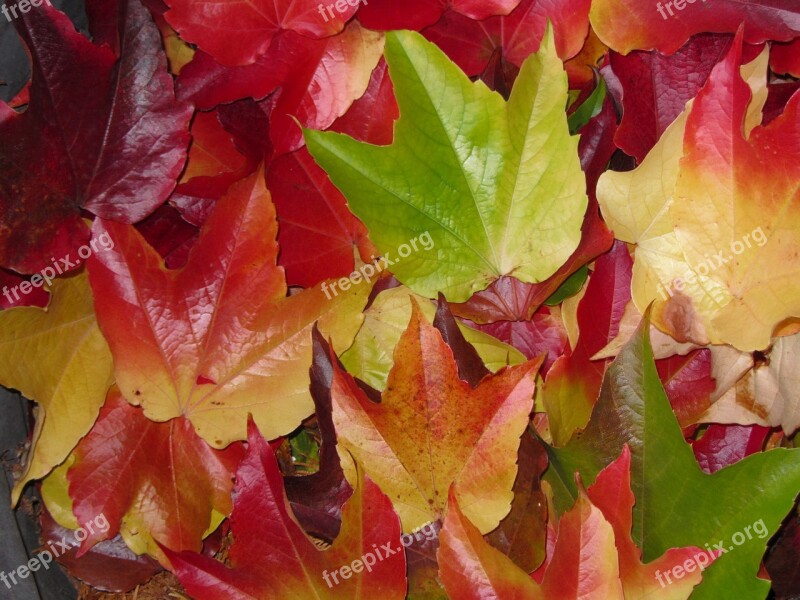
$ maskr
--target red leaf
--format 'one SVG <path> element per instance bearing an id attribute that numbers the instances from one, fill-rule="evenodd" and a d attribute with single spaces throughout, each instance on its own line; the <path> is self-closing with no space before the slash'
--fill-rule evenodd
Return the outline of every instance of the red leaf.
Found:
<path id="1" fill-rule="evenodd" d="M 696 422 L 711 404 L 711 394 L 715 391 L 716 384 L 711 375 L 711 356 L 707 348 L 691 352 L 684 356 L 676 355 L 669 358 L 656 361 L 658 372 L 663 385 L 680 425 L 686 427 Z"/>
<path id="2" fill-rule="evenodd" d="M 552 22 L 558 54 L 565 61 L 578 53 L 583 45 L 589 31 L 589 0 L 523 0 L 508 16 L 496 16 L 479 21 L 454 11 L 445 12 L 439 21 L 423 31 L 424 35 L 439 46 L 471 77 L 484 71 L 495 51 L 499 49 L 503 59 L 519 67 L 530 54 L 537 51 L 543 37 L 548 19 Z M 363 17 L 366 11 L 361 11 L 359 18 Z"/>
<path id="3" fill-rule="evenodd" d="M 721 425 L 711 424 L 699 440 L 692 442 L 692 448 L 700 466 L 705 473 L 712 473 L 735 463 L 749 455 L 762 451 L 767 437 L 771 431 L 769 427 L 757 426 Z"/>
<path id="4" fill-rule="evenodd" d="M 400 546 L 400 523 L 389 499 L 366 476 L 360 475 L 358 487 L 343 509 L 342 531 L 328 550 L 320 551 L 302 530 L 289 510 L 281 474 L 273 451 L 252 422 L 249 426 L 247 455 L 238 470 L 231 529 L 235 540 L 229 555 L 230 568 L 210 558 L 198 554 L 166 552 L 181 583 L 192 596 L 206 600 L 221 600 L 265 598 L 317 598 L 340 597 L 387 599 L 403 599 L 406 591 L 405 557 Z M 393 553 L 382 560 L 376 560 L 365 572 L 362 558 L 385 546 Z M 344 580 L 340 568 L 351 565 L 353 560 L 362 561 L 361 570 L 352 572 Z"/>
<path id="5" fill-rule="evenodd" d="M 632 260 L 624 243 L 617 241 L 611 251 L 598 259 L 584 295 L 578 306 L 577 317 L 579 329 L 579 336 L 575 348 L 557 360 L 547 374 L 543 391 L 543 396 L 549 417 L 554 443 L 560 446 L 568 441 L 575 429 L 585 427 L 599 392 L 608 359 L 594 361 L 590 358 L 616 337 L 624 310 L 631 296 L 631 282 Z"/>
<path id="6" fill-rule="evenodd" d="M 252 64 L 266 53 L 274 39 L 282 33 L 288 31 L 316 39 L 335 35 L 343 29 L 345 24 L 356 12 L 359 0 L 342 1 L 344 11 L 334 11 L 333 18 L 322 9 L 323 5 L 316 0 L 254 0 L 250 2 L 194 2 L 190 0 L 166 0 L 171 9 L 165 13 L 166 19 L 185 41 L 195 44 L 221 64 L 235 66 Z"/>
<path id="7" fill-rule="evenodd" d="M 85 552 L 97 543 L 114 537 L 123 526 L 128 540 L 137 538 L 139 551 L 158 552 L 150 536 L 164 546 L 176 550 L 201 550 L 203 534 L 209 529 L 213 509 L 224 515 L 230 512 L 234 470 L 243 456 L 243 444 L 237 441 L 224 450 L 213 450 L 196 434 L 190 422 L 182 417 L 163 423 L 156 423 L 146 418 L 142 410 L 127 403 L 116 388 L 112 388 L 96 424 L 75 450 L 76 462 L 68 471 L 69 489 L 74 513 L 83 528 L 103 514 L 109 525 L 106 531 L 95 529 L 81 546 L 81 552 Z"/>
<path id="8" fill-rule="evenodd" d="M 121 536 L 99 543 L 79 558 L 77 557 L 80 544 L 75 537 L 76 531 L 67 529 L 57 524 L 45 508 L 40 518 L 43 546 L 47 546 L 59 553 L 55 560 L 68 569 L 70 574 L 97 589 L 102 591 L 123 593 L 128 592 L 137 586 L 145 583 L 155 574 L 163 570 L 158 563 L 146 555 L 139 556 L 127 547 Z M 64 550 L 61 544 L 66 544 L 68 549 Z"/>
<path id="9" fill-rule="evenodd" d="M 693 35 L 703 32 L 734 33 L 743 25 L 744 40 L 748 43 L 761 43 L 767 40 L 787 41 L 800 35 L 800 16 L 797 1 L 751 0 L 697 0 L 693 2 L 665 0 L 661 2 L 618 0 L 596 0 L 592 3 L 591 22 L 598 35 L 609 47 L 624 54 L 636 49 L 647 50 L 655 49 L 667 54 L 675 52 Z"/>
<path id="10" fill-rule="evenodd" d="M 383 47 L 382 35 L 367 30 L 352 22 L 341 35 L 318 40 L 313 40 L 290 31 L 277 36 L 267 53 L 248 66 L 228 67 L 218 63 L 208 54 L 198 52 L 192 61 L 183 68 L 178 80 L 179 97 L 193 100 L 200 109 L 208 109 L 220 104 L 248 97 L 260 99 L 280 88 L 271 115 L 271 138 L 277 154 L 289 152 L 303 145 L 301 130 L 294 118 L 305 128 L 326 129 L 349 109 L 355 99 L 363 95 L 369 83 L 372 70 L 378 63 Z"/>
<path id="11" fill-rule="evenodd" d="M 557 358 L 563 355 L 568 345 L 567 334 L 562 321 L 560 317 L 553 315 L 547 307 L 541 307 L 529 321 L 501 321 L 477 326 L 478 329 L 514 347 L 529 359 L 542 355 L 546 356 L 541 370 L 544 376 Z"/>
<path id="12" fill-rule="evenodd" d="M 785 43 L 772 43 L 770 55 L 770 66 L 774 73 L 789 75 L 793 77 L 800 77 L 800 37 L 793 41 Z"/>
<path id="13" fill-rule="evenodd" d="M 304 146 L 295 152 L 281 156 L 272 162 L 267 177 L 268 186 L 272 193 L 280 225 L 278 239 L 281 249 L 280 264 L 287 269 L 287 284 L 309 287 L 329 278 L 339 278 L 350 274 L 354 268 L 354 247 L 359 249 L 362 261 L 369 262 L 380 253 L 369 240 L 366 227 L 349 211 L 345 198 L 311 157 Z"/>
<path id="14" fill-rule="evenodd" d="M 119 26 L 121 55 L 118 62 L 108 47 L 94 45 L 77 31 L 65 15 L 46 5 L 25 14 L 16 22 L 21 35 L 34 59 L 30 104 L 25 112 L 18 114 L 0 101 L 0 251 L 0 264 L 25 273 L 38 271 L 54 257 L 65 256 L 89 239 L 89 231 L 81 219 L 82 208 L 104 218 L 131 223 L 143 219 L 166 200 L 185 161 L 191 106 L 176 101 L 157 29 L 138 0 L 120 2 Z"/>
<path id="15" fill-rule="evenodd" d="M 347 134 L 356 139 L 378 145 L 388 145 L 393 141 L 394 123 L 399 116 L 399 108 L 395 99 L 393 86 L 385 59 L 381 58 L 377 67 L 373 70 L 369 84 L 366 91 L 362 97 L 356 100 L 345 114 L 332 123 L 329 130 Z"/>
<path id="16" fill-rule="evenodd" d="M 655 51 L 649 52 L 636 51 L 624 56 L 612 51 L 610 55 L 610 67 L 621 84 L 623 113 L 622 121 L 615 137 L 616 144 L 625 152 L 641 162 L 672 121 L 684 110 L 686 102 L 695 96 L 707 79 L 712 69 L 722 58 L 730 47 L 732 35 L 704 33 L 693 38 L 673 55 L 667 56 Z"/>

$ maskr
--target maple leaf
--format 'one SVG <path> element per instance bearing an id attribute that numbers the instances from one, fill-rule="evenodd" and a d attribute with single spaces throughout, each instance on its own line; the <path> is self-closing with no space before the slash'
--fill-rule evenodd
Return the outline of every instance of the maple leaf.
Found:
<path id="1" fill-rule="evenodd" d="M 589 12 L 590 2 L 586 0 L 522 0 L 512 12 L 503 16 L 495 16 L 479 21 L 454 11 L 447 11 L 438 22 L 422 31 L 423 35 L 438 46 L 470 76 L 478 75 L 486 69 L 492 56 L 499 50 L 502 59 L 520 67 L 528 56 L 538 50 L 546 31 L 548 20 L 552 23 L 557 53 L 564 61 L 576 55 L 582 47 L 589 31 Z"/>
<path id="2" fill-rule="evenodd" d="M 342 509 L 342 530 L 329 549 L 322 551 L 310 540 L 289 511 L 281 474 L 272 449 L 250 422 L 247 455 L 237 471 L 231 527 L 234 540 L 229 556 L 230 568 L 211 558 L 197 554 L 165 551 L 177 576 L 188 593 L 195 597 L 213 600 L 272 598 L 309 598 L 404 599 L 406 590 L 405 555 L 400 544 L 400 523 L 387 496 L 359 469 L 355 492 Z"/>
<path id="3" fill-rule="evenodd" d="M 244 455 L 242 443 L 235 443 L 222 450 L 213 449 L 195 433 L 190 422 L 182 417 L 161 424 L 147 419 L 141 409 L 130 405 L 116 388 L 112 388 L 96 424 L 74 451 L 74 460 L 67 474 L 74 513 L 80 526 L 89 533 L 80 550 L 84 552 L 99 542 L 114 538 L 119 531 L 128 546 L 138 554 L 146 553 L 163 560 L 158 544 L 176 551 L 201 549 L 203 537 L 215 529 L 222 517 L 230 513 L 234 471 Z M 105 530 L 89 526 L 98 515 L 103 515 L 109 524 Z"/>
<path id="4" fill-rule="evenodd" d="M 592 482 L 600 471 L 614 461 L 626 443 L 631 450 L 631 486 L 634 496 L 632 540 L 643 549 L 643 560 L 648 563 L 670 549 L 690 546 L 725 551 L 705 570 L 702 582 L 695 588 L 692 598 L 717 598 L 734 593 L 742 597 L 766 595 L 769 584 L 756 576 L 767 541 L 791 507 L 800 482 L 800 463 L 797 459 L 797 451 L 780 449 L 752 455 L 711 475 L 701 471 L 689 446 L 685 441 L 659 380 L 647 334 L 649 323 L 647 313 L 638 331 L 607 370 L 600 396 L 587 428 L 563 448 L 550 450 L 550 465 L 544 479 L 553 485 L 556 509 L 565 511 L 578 495 L 572 476 L 577 471 L 584 482 Z M 759 532 L 757 536 L 752 532 L 755 523 Z"/>
<path id="5" fill-rule="evenodd" d="M 33 58 L 33 69 L 30 105 L 20 114 L 0 101 L 0 136 L 4 141 L 0 150 L 0 264 L 22 273 L 32 273 L 71 253 L 89 238 L 89 231 L 81 218 L 81 208 L 101 217 L 131 223 L 146 217 L 168 197 L 185 162 L 191 105 L 175 100 L 172 79 L 168 73 L 158 31 L 140 0 L 126 0 L 119 3 L 120 59 L 107 46 L 96 46 L 77 31 L 67 17 L 46 3 L 16 20 L 20 34 Z M 67 62 L 60 58 L 67 55 L 73 58 Z"/>
<path id="6" fill-rule="evenodd" d="M 740 34 L 723 61 L 717 65 L 692 106 L 676 119 L 638 169 L 628 173 L 605 173 L 598 184 L 598 196 L 603 212 L 619 239 L 637 243 L 632 289 L 634 302 L 641 311 L 654 299 L 654 323 L 679 341 L 692 341 L 700 345 L 726 343 L 746 351 L 765 349 L 775 327 L 788 317 L 800 314 L 797 262 L 784 250 L 800 243 L 793 220 L 798 219 L 796 179 L 800 163 L 792 158 L 800 148 L 800 130 L 797 117 L 800 95 L 793 96 L 783 114 L 765 126 L 758 126 L 765 97 L 766 50 L 757 60 L 742 68 L 745 78 L 754 82 L 748 87 L 738 73 L 742 50 Z M 763 185 L 754 186 L 753 173 L 763 174 Z M 777 265 L 767 271 L 759 266 L 764 264 Z M 659 185 L 652 185 L 652 177 L 659 177 Z M 784 149 L 777 160 L 775 148 Z"/>
<path id="7" fill-rule="evenodd" d="M 308 149 L 346 197 L 351 210 L 366 224 L 373 242 L 384 252 L 391 252 L 427 230 L 435 243 L 435 253 L 414 253 L 396 264 L 393 271 L 397 278 L 416 292 L 431 298 L 439 291 L 458 303 L 505 274 L 527 282 L 540 282 L 554 273 L 569 257 L 580 241 L 580 226 L 587 207 L 586 189 L 577 154 L 578 139 L 569 135 L 564 110 L 567 83 L 562 63 L 555 54 L 552 30 L 548 31 L 539 51 L 525 62 L 508 103 L 481 82 L 472 82 L 434 46 L 412 31 L 387 33 L 386 56 L 400 110 L 392 146 L 376 147 L 336 133 L 304 130 Z"/>
<path id="8" fill-rule="evenodd" d="M 736 0 L 693 0 L 678 0 L 655 3 L 645 0 L 595 0 L 592 4 L 590 15 L 592 26 L 604 43 L 624 55 L 635 49 L 647 50 L 656 49 L 665 54 L 671 54 L 683 45 L 692 35 L 704 32 L 734 33 L 744 24 L 745 40 L 749 43 L 761 43 L 767 40 L 787 41 L 800 35 L 800 4 L 795 0 L 776 4 L 768 0 L 753 0 L 743 3 Z"/>
<path id="9" fill-rule="evenodd" d="M 435 310 L 428 300 L 412 293 L 404 285 L 380 293 L 365 312 L 365 321 L 353 343 L 341 356 L 342 363 L 349 373 L 376 389 L 383 390 L 386 386 L 386 381 L 392 366 L 392 358 L 398 343 L 409 322 L 412 312 L 412 306 L 415 302 L 426 319 L 432 320 Z M 466 340 L 477 350 L 481 364 L 485 364 L 491 372 L 507 365 L 516 365 L 525 361 L 525 357 L 512 347 L 505 344 L 486 334 L 458 323 L 457 327 Z"/>
<path id="10" fill-rule="evenodd" d="M 162 422 L 183 415 L 191 421 L 199 435 L 217 449 L 244 438 L 247 414 L 251 413 L 270 439 L 294 430 L 314 409 L 308 390 L 311 355 L 311 328 L 315 320 L 340 351 L 350 345 L 363 319 L 361 312 L 370 288 L 363 284 L 329 299 L 319 286 L 288 297 L 282 269 L 276 266 L 277 253 L 275 211 L 264 183 L 263 168 L 248 177 L 232 186 L 206 221 L 184 267 L 166 271 L 162 259 L 132 227 L 102 220 L 95 221 L 95 232 L 108 234 L 115 243 L 115 250 L 94 255 L 90 260 L 90 280 L 97 294 L 97 318 L 114 355 L 116 379 L 123 394 L 132 404 L 142 405 L 147 417 Z"/>
<path id="11" fill-rule="evenodd" d="M 113 379 L 112 356 L 95 318 L 91 293 L 85 272 L 52 282 L 50 302 L 45 310 L 35 307 L 21 307 L 0 311 L 0 384 L 16 389 L 39 405 L 31 448 L 24 473 L 12 491 L 12 503 L 16 505 L 26 483 L 46 476 L 53 468 L 62 463 L 80 440 L 93 427 Z"/>
<path id="12" fill-rule="evenodd" d="M 517 472 L 516 459 L 520 437 L 526 426 L 533 405 L 534 374 L 541 364 L 541 359 L 506 368 L 485 378 L 474 388 L 460 378 L 453 354 L 438 331 L 426 321 L 417 303 L 413 302 L 411 319 L 394 352 L 394 365 L 379 404 L 370 400 L 351 375 L 336 366 L 332 388 L 333 414 L 340 450 L 347 450 L 364 468 L 367 474 L 391 497 L 406 532 L 441 517 L 446 500 L 444 489 L 454 482 L 456 491 L 467 512 L 484 532 L 491 531 L 508 512 L 512 497 L 511 489 Z"/>
<path id="13" fill-rule="evenodd" d="M 169 24 L 188 42 L 195 44 L 221 64 L 235 66 L 252 64 L 269 49 L 274 39 L 285 32 L 291 32 L 315 39 L 333 36 L 344 29 L 345 24 L 357 11 L 360 0 L 348 0 L 343 11 L 335 11 L 332 17 L 318 10 L 324 6 L 315 0 L 257 0 L 245 3 L 232 3 L 216 0 L 198 4 L 189 0 L 168 0 L 169 9 L 164 15 Z"/>

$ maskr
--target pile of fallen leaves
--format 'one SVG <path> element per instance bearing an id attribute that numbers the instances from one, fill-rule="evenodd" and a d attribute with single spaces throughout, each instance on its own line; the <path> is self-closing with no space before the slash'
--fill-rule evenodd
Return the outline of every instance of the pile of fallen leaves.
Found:
<path id="1" fill-rule="evenodd" d="M 800 454 L 794 449 L 800 409 L 800 1 L 620 0 L 260 0 L 245 3 L 142 0 L 86 0 L 91 40 L 50 4 L 16 0 L 15 26 L 32 59 L 32 80 L 9 105 L 0 102 L 0 383 L 34 402 L 35 425 L 11 503 L 32 483 L 43 497 L 42 548 L 87 588 L 144 598 L 523 598 L 734 598 L 797 597 L 800 543 L 795 498 L 800 490 Z"/>

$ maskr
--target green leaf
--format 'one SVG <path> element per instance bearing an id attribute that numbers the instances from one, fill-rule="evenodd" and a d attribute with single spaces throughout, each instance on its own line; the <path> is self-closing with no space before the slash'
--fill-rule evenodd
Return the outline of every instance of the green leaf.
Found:
<path id="1" fill-rule="evenodd" d="M 603 78 L 595 70 L 596 87 L 584 103 L 573 112 L 568 118 L 569 129 L 572 134 L 576 133 L 593 118 L 599 114 L 602 108 L 606 95 L 606 85 Z"/>
<path id="2" fill-rule="evenodd" d="M 733 548 L 721 556 L 705 571 L 702 583 L 695 590 L 691 598 L 765 598 L 770 584 L 756 576 L 768 540 L 792 507 L 795 495 L 800 487 L 800 455 L 797 450 L 778 449 L 752 455 L 737 463 L 710 475 L 701 471 L 688 444 L 684 440 L 657 374 L 648 335 L 649 312 L 637 332 L 608 369 L 597 405 L 587 428 L 562 449 L 549 448 L 551 464 L 544 478 L 553 486 L 558 512 L 566 511 L 577 495 L 573 473 L 579 472 L 585 485 L 594 481 L 598 472 L 612 461 L 627 442 L 632 452 L 631 483 L 635 496 L 633 538 L 643 549 L 645 562 L 652 560 L 670 548 L 694 545 L 701 548 L 722 542 L 725 549 Z M 769 533 L 762 536 L 753 535 L 753 525 L 761 520 Z M 752 537 L 737 546 L 736 540 L 749 526 Z"/>
<path id="3" fill-rule="evenodd" d="M 544 301 L 544 304 L 548 306 L 556 306 L 560 304 L 565 300 L 573 296 L 579 292 L 588 278 L 588 267 L 584 265 L 567 279 L 561 285 L 553 294 Z"/>
<path id="4" fill-rule="evenodd" d="M 436 247 L 431 252 L 415 252 L 390 267 L 397 278 L 423 296 L 432 297 L 442 290 L 451 302 L 462 302 L 504 274 L 531 283 L 547 279 L 566 261 L 579 242 L 581 225 L 588 201 L 577 152 L 578 138 L 570 136 L 564 107 L 567 99 L 567 78 L 555 49 L 552 31 L 549 27 L 539 51 L 525 61 L 508 102 L 479 81 L 473 82 L 435 46 L 415 32 L 387 32 L 386 55 L 401 115 L 395 126 L 394 144 L 377 147 L 334 132 L 304 131 L 309 151 L 347 198 L 351 210 L 365 223 L 376 246 L 392 259 L 403 244 L 428 231 Z"/>

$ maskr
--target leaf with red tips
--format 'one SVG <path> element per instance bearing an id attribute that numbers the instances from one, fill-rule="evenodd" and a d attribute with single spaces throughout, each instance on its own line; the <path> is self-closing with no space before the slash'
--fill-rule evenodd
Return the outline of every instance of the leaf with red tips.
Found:
<path id="1" fill-rule="evenodd" d="M 780 116 L 763 126 L 761 110 L 766 94 L 766 52 L 744 67 L 741 32 L 722 61 L 717 64 L 694 102 L 671 126 L 638 168 L 626 173 L 606 171 L 598 185 L 598 197 L 605 217 L 619 238 L 637 245 L 632 287 L 634 304 L 641 310 L 653 301 L 653 323 L 677 340 L 700 344 L 729 344 L 743 351 L 765 350 L 777 326 L 800 312 L 800 257 L 791 249 L 800 244 L 800 210 L 797 201 L 797 182 L 800 172 L 800 93 L 793 96 Z"/>
<path id="2" fill-rule="evenodd" d="M 89 239 L 89 231 L 81 217 L 82 208 L 104 218 L 133 223 L 147 216 L 167 198 L 185 161 L 191 106 L 176 100 L 157 30 L 148 13 L 137 0 L 122 0 L 119 5 L 120 58 L 116 58 L 107 46 L 96 46 L 76 31 L 68 18 L 47 3 L 16 20 L 20 35 L 34 58 L 30 105 L 19 114 L 0 101 L 0 248 L 0 264 L 22 273 L 34 273 L 57 257 L 64 257 Z"/>
<path id="3" fill-rule="evenodd" d="M 556 600 L 564 598 L 594 598 L 608 600 L 623 600 L 623 595 L 619 575 L 617 551 L 614 545 L 614 531 L 599 509 L 593 506 L 584 493 L 580 495 L 574 507 L 561 517 L 553 555 L 544 572 L 544 578 L 541 584 L 536 583 L 528 574 L 484 540 L 477 529 L 464 515 L 452 491 L 448 504 L 448 511 L 440 537 L 440 548 L 438 555 L 441 579 L 450 597 L 466 600 L 481 600 L 488 597 L 539 600 Z"/>
<path id="4" fill-rule="evenodd" d="M 141 409 L 129 405 L 116 388 L 112 388 L 95 426 L 74 451 L 75 461 L 67 475 L 74 513 L 80 525 L 90 532 L 80 551 L 85 552 L 99 542 L 110 539 L 121 533 L 127 544 L 138 553 L 146 553 L 161 558 L 157 543 L 176 551 L 201 549 L 203 536 L 218 524 L 218 515 L 228 515 L 232 507 L 230 497 L 235 469 L 244 455 L 243 444 L 238 442 L 223 450 L 216 450 L 208 446 L 194 431 L 191 423 L 183 417 L 164 423 L 156 423 L 146 418 Z M 105 531 L 98 527 L 88 528 L 98 515 L 103 515 L 109 524 Z"/>
<path id="5" fill-rule="evenodd" d="M 271 439 L 294 430 L 314 409 L 308 390 L 311 355 L 311 329 L 315 320 L 340 351 L 350 345 L 363 319 L 361 312 L 370 291 L 367 284 L 329 299 L 319 286 L 288 297 L 283 270 L 277 266 L 276 222 L 274 208 L 260 170 L 232 186 L 206 221 L 184 267 L 177 270 L 165 270 L 161 256 L 131 227 L 98 219 L 94 226 L 98 234 L 108 234 L 115 243 L 114 249 L 90 258 L 90 280 L 96 293 L 98 321 L 114 355 L 116 379 L 123 394 L 131 403 L 142 405 L 148 417 L 159 422 L 186 416 L 204 440 L 218 449 L 245 437 L 246 415 L 251 414 Z"/>
<path id="6" fill-rule="evenodd" d="M 391 497 L 407 531 L 441 517 L 446 500 L 444 490 L 452 484 L 466 511 L 484 532 L 491 531 L 508 512 L 513 496 L 511 490 L 517 471 L 516 458 L 520 437 L 527 425 L 533 404 L 534 376 L 542 361 L 536 360 L 501 369 L 497 374 L 484 377 L 474 389 L 460 378 L 452 353 L 439 332 L 425 320 L 417 303 L 413 302 L 412 317 L 394 352 L 395 361 L 380 403 L 371 401 L 352 377 L 336 365 L 332 390 L 333 414 L 341 452 L 347 450 Z"/>
<path id="7" fill-rule="evenodd" d="M 646 598 L 651 596 L 675 600 L 689 598 L 693 588 L 702 580 L 702 568 L 698 568 L 701 563 L 704 568 L 713 562 L 714 555 L 697 547 L 672 548 L 656 559 L 642 564 L 642 550 L 636 546 L 631 537 L 632 511 L 635 500 L 630 484 L 630 470 L 631 456 L 629 448 L 625 445 L 619 458 L 599 473 L 595 482 L 587 491 L 588 497 L 594 506 L 600 509 L 613 528 L 616 547 L 618 552 L 620 577 L 626 598 Z M 691 571 L 687 568 L 684 575 L 665 584 L 665 572 L 669 572 L 676 566 L 681 566 L 689 562 L 695 563 Z"/>
<path id="8" fill-rule="evenodd" d="M 406 589 L 406 563 L 400 540 L 400 523 L 387 496 L 359 469 L 355 491 L 342 510 L 342 530 L 329 549 L 320 551 L 303 531 L 289 510 L 282 477 L 273 451 L 251 421 L 248 434 L 248 452 L 237 472 L 231 528 L 234 540 L 229 555 L 230 568 L 213 559 L 197 554 L 165 551 L 172 564 L 172 568 L 189 594 L 207 600 L 219 600 L 267 598 L 310 598 L 331 599 L 344 597 L 357 599 L 403 600 Z M 361 565 L 351 569 L 356 560 Z M 368 553 L 372 561 L 363 560 Z M 349 567 L 345 574 L 341 567 Z"/>

